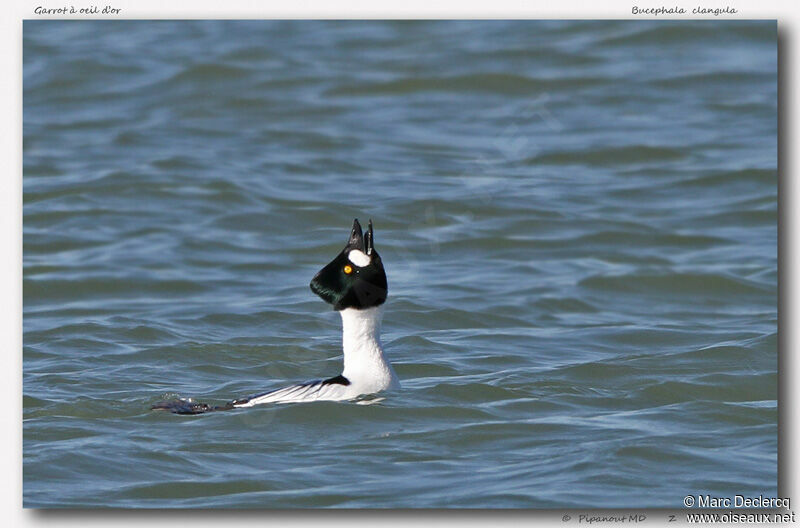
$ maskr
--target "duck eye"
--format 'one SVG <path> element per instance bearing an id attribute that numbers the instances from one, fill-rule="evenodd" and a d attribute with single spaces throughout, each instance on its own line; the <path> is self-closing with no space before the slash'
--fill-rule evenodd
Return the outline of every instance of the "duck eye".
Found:
<path id="1" fill-rule="evenodd" d="M 343 269 L 344 273 L 349 275 L 350 274 L 352 273 L 353 269 L 350 265 L 345 265 Z"/>

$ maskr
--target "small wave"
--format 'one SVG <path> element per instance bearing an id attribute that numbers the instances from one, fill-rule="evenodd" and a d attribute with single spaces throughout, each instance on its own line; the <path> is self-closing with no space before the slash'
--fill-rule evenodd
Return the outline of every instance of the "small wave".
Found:
<path id="1" fill-rule="evenodd" d="M 181 155 L 176 155 L 151 161 L 151 164 L 158 169 L 167 170 L 182 170 L 200 169 L 205 168 L 203 164 L 197 160 Z"/>
<path id="2" fill-rule="evenodd" d="M 119 498 L 150 499 L 158 499 L 162 501 L 171 499 L 210 498 L 222 496 L 264 491 L 271 491 L 272 487 L 267 485 L 264 481 L 234 480 L 227 479 L 219 482 L 200 482 L 193 480 L 189 480 L 169 482 L 163 482 L 138 486 L 134 486 L 118 492 Z"/>
<path id="3" fill-rule="evenodd" d="M 629 146 L 612 147 L 579 151 L 560 151 L 545 153 L 523 160 L 523 164 L 532 165 L 551 164 L 556 165 L 573 164 L 596 165 L 619 165 L 668 162 L 681 160 L 687 158 L 687 153 L 683 150 L 677 148 L 642 145 L 633 145 Z"/>
<path id="4" fill-rule="evenodd" d="M 651 85 L 667 88 L 681 88 L 704 87 L 718 86 L 723 88 L 733 86 L 746 86 L 756 83 L 762 83 L 766 85 L 771 83 L 775 83 L 775 74 L 771 73 L 719 71 L 721 72 L 706 72 L 702 73 L 673 76 L 668 78 L 656 79 L 649 81 Z"/>
<path id="5" fill-rule="evenodd" d="M 92 276 L 76 280 L 36 279 L 24 279 L 23 283 L 24 297 L 40 300 L 64 299 L 71 301 L 101 297 L 130 298 L 146 294 L 150 295 L 193 294 L 202 293 L 207 290 L 207 286 L 202 283 L 188 280 L 156 280 L 139 277 L 129 277 L 125 278 Z"/>
<path id="6" fill-rule="evenodd" d="M 661 46 L 677 44 L 687 46 L 705 43 L 717 44 L 720 40 L 720 34 L 735 42 L 737 37 L 742 37 L 750 40 L 775 44 L 777 37 L 776 25 L 768 22 L 752 24 L 711 22 L 679 23 L 672 21 L 663 21 L 651 24 L 631 23 L 620 27 L 633 30 L 606 38 L 597 42 L 596 46 L 615 46 L 624 47 L 646 45 Z"/>
<path id="7" fill-rule="evenodd" d="M 538 79 L 514 74 L 484 73 L 450 77 L 405 78 L 387 82 L 340 85 L 325 92 L 328 96 L 383 95 L 399 95 L 426 92 L 484 92 L 508 95 L 526 95 L 537 92 L 576 89 L 580 89 L 609 83 L 606 79 L 598 77 L 586 77 L 547 79 Z"/>
<path id="8" fill-rule="evenodd" d="M 689 401 L 700 400 L 723 402 L 735 402 L 767 400 L 774 400 L 777 396 L 777 373 L 754 374 L 750 373 L 744 375 L 714 375 L 697 377 L 692 381 L 681 381 L 669 380 L 646 387 L 638 391 L 637 397 L 641 401 L 664 405 Z"/>
<path id="9" fill-rule="evenodd" d="M 615 292 L 630 292 L 646 294 L 693 295 L 703 296 L 712 295 L 729 296 L 735 294 L 764 295 L 766 293 L 777 293 L 772 287 L 741 278 L 714 274 L 692 273 L 648 274 L 639 273 L 615 276 L 594 276 L 581 280 L 578 284 L 582 287 L 604 291 Z"/>
<path id="10" fill-rule="evenodd" d="M 594 313 L 598 312 L 598 308 L 592 305 L 587 302 L 577 298 L 563 297 L 542 297 L 533 304 L 538 307 L 551 313 Z"/>
<path id="11" fill-rule="evenodd" d="M 185 83 L 186 82 L 205 82 L 217 80 L 224 81 L 246 77 L 250 74 L 250 70 L 243 67 L 221 64 L 195 64 L 184 69 L 166 81 L 168 85 Z"/>
<path id="12" fill-rule="evenodd" d="M 725 238 L 703 235 L 688 235 L 673 233 L 659 233 L 645 232 L 641 233 L 622 231 L 600 231 L 600 232 L 584 235 L 570 241 L 570 244 L 580 247 L 593 244 L 636 247 L 691 248 L 705 248 L 733 243 Z"/>
<path id="13" fill-rule="evenodd" d="M 51 163 L 41 161 L 37 163 L 25 163 L 24 166 L 23 178 L 44 177 L 48 177 L 59 176 L 63 174 L 63 170 Z"/>
<path id="14" fill-rule="evenodd" d="M 754 168 L 744 169 L 706 174 L 701 174 L 695 177 L 681 180 L 673 183 L 672 185 L 691 188 L 696 187 L 715 187 L 736 184 L 748 183 L 758 185 L 764 185 L 769 186 L 772 190 L 776 188 L 778 178 L 776 169 Z"/>
<path id="15" fill-rule="evenodd" d="M 257 46 L 251 46 L 241 47 L 223 54 L 217 59 L 221 62 L 237 61 L 248 62 L 263 62 L 272 60 L 277 58 L 275 54 L 263 46 L 259 45 Z"/>

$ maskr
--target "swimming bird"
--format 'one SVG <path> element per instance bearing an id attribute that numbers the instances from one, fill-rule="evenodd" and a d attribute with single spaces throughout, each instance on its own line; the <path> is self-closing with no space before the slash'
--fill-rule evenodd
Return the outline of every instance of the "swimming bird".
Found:
<path id="1" fill-rule="evenodd" d="M 213 406 L 188 399 L 178 399 L 156 403 L 151 409 L 170 411 L 179 414 L 197 414 L 212 411 L 228 410 L 270 403 L 287 403 L 321 401 L 344 401 L 398 387 L 399 381 L 382 348 L 380 333 L 384 305 L 388 291 L 387 279 L 381 258 L 375 248 L 373 227 L 371 219 L 365 235 L 358 219 L 354 219 L 348 242 L 342 251 L 313 277 L 310 283 L 310 289 L 340 314 L 342 321 L 343 369 L 341 374 L 331 378 L 306 382 L 234 400 L 223 406 Z"/>

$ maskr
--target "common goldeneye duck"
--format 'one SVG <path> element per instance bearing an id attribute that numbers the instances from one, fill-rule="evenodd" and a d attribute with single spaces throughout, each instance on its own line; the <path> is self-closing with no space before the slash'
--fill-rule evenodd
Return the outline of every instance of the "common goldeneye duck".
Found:
<path id="1" fill-rule="evenodd" d="M 367 233 L 363 234 L 358 218 L 354 220 L 349 239 L 343 250 L 314 276 L 310 284 L 311 290 L 340 313 L 342 319 L 344 366 L 340 375 L 326 379 L 306 382 L 232 401 L 225 405 L 216 407 L 186 399 L 164 401 L 153 405 L 151 409 L 166 410 L 179 414 L 192 414 L 254 406 L 259 404 L 349 400 L 399 386 L 399 380 L 384 354 L 380 339 L 380 330 L 384 304 L 388 293 L 387 279 L 380 256 L 374 247 L 373 221 L 369 221 Z"/>

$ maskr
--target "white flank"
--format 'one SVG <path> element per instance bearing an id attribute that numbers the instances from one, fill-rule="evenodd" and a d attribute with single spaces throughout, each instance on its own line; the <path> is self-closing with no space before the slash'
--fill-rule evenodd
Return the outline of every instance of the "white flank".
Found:
<path id="1" fill-rule="evenodd" d="M 399 381 L 393 369 L 384 355 L 380 340 L 380 330 L 383 312 L 383 306 L 360 310 L 350 308 L 342 310 L 344 367 L 342 374 L 350 383 L 349 385 L 335 384 L 326 384 L 321 380 L 286 387 L 246 399 L 234 407 L 251 407 L 258 404 L 349 400 L 362 395 L 373 394 L 389 388 L 399 387 Z"/>

